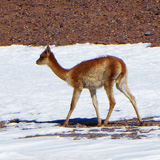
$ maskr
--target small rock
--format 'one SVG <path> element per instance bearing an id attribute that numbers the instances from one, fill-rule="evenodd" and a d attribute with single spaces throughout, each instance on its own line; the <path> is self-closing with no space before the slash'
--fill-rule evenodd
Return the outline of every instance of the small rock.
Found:
<path id="1" fill-rule="evenodd" d="M 151 34 L 151 32 L 145 32 L 144 35 L 146 36 L 150 36 Z"/>
<path id="2" fill-rule="evenodd" d="M 159 11 L 154 14 L 156 15 L 160 15 L 160 11 Z"/>

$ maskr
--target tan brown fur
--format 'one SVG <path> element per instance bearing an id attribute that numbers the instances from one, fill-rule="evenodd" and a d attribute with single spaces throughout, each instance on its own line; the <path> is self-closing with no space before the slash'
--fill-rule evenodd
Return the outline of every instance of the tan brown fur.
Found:
<path id="1" fill-rule="evenodd" d="M 108 121 L 110 117 L 114 107 L 116 103 L 114 98 L 113 91 L 113 86 L 116 82 L 116 87 L 129 99 L 135 110 L 139 121 L 142 122 L 136 105 L 136 101 L 134 97 L 131 93 L 127 85 L 127 69 L 125 63 L 120 59 L 116 57 L 111 56 L 103 57 L 98 58 L 82 62 L 74 67 L 70 69 L 65 69 L 60 66 L 55 57 L 48 46 L 45 50 L 40 56 L 36 63 L 40 65 L 41 65 L 45 64 L 49 66 L 54 73 L 60 78 L 65 81 L 74 88 L 72 100 L 70 109 L 65 122 L 64 122 L 63 126 L 66 126 L 79 98 L 80 95 L 83 88 L 85 88 L 89 89 L 93 104 L 93 105 L 95 109 L 98 121 L 98 126 L 102 126 L 102 123 L 99 115 L 97 98 L 96 95 L 96 89 L 97 89 L 104 86 L 104 88 L 106 91 L 109 101 L 110 105 L 108 114 L 103 124 L 104 125 L 108 124 Z"/>

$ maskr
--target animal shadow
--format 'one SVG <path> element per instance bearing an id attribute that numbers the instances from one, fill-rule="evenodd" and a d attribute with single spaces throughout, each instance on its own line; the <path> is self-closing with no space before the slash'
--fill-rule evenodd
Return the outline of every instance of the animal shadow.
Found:
<path id="1" fill-rule="evenodd" d="M 97 126 L 97 122 L 98 123 L 96 116 L 95 118 L 78 118 L 70 119 L 68 125 L 69 126 L 73 126 L 78 124 L 86 126 L 90 127 L 88 126 L 94 127 L 92 126 Z M 56 124 L 60 126 L 61 124 L 62 126 L 65 121 L 65 119 L 56 120 L 50 121 L 43 121 L 31 120 L 27 120 L 13 119 L 14 120 L 10 120 L 9 123 L 22 123 L 20 122 L 27 123 L 51 123 Z"/>

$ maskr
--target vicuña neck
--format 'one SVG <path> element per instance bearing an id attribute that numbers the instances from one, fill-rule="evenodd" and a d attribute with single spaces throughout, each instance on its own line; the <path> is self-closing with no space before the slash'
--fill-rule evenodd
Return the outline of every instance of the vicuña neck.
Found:
<path id="1" fill-rule="evenodd" d="M 50 52 L 49 59 L 49 64 L 48 65 L 55 74 L 60 78 L 65 81 L 66 81 L 66 76 L 69 71 L 70 70 L 65 69 L 62 67 L 60 65 L 55 58 L 55 56 L 51 53 Z"/>

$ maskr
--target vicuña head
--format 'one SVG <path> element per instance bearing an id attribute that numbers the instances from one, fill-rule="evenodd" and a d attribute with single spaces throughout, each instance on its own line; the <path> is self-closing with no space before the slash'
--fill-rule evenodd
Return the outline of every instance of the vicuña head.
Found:
<path id="1" fill-rule="evenodd" d="M 36 62 L 36 64 L 41 65 L 49 64 L 49 58 L 48 60 L 50 53 L 51 53 L 50 48 L 48 45 L 44 52 L 40 55 L 40 57 Z"/>
<path id="2" fill-rule="evenodd" d="M 49 46 L 47 46 L 47 47 L 36 62 L 39 65 L 44 65 L 44 64 L 48 65 L 55 74 L 60 78 L 65 81 L 71 86 L 74 88 L 73 95 L 69 112 L 63 126 L 67 125 L 70 117 L 75 107 L 83 88 L 85 88 L 89 89 L 92 100 L 92 102 L 96 112 L 98 122 L 98 126 L 100 126 L 107 125 L 112 112 L 116 103 L 114 98 L 113 89 L 114 84 L 116 84 L 117 89 L 121 91 L 130 101 L 134 108 L 138 119 L 141 125 L 142 121 L 138 112 L 138 111 L 135 98 L 130 91 L 127 84 L 127 69 L 125 63 L 120 59 L 116 57 L 110 56 L 103 57 L 90 60 L 82 62 L 79 64 L 70 69 L 65 69 L 62 67 L 60 65 L 57 61 L 54 55 L 51 51 Z M 102 122 L 99 115 L 97 98 L 96 95 L 96 90 L 101 87 L 105 87 L 104 88 L 107 94 L 109 101 L 109 111 L 105 120 L 102 125 Z"/>

